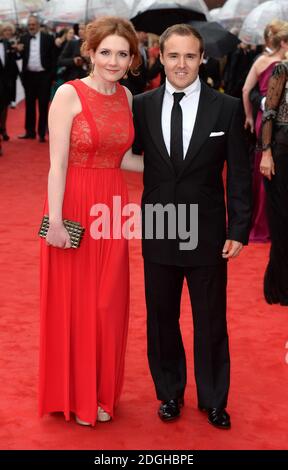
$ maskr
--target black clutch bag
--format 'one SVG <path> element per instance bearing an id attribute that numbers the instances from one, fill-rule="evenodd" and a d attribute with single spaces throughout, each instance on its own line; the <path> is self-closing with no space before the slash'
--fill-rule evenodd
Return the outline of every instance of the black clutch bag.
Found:
<path id="1" fill-rule="evenodd" d="M 74 248 L 78 248 L 80 245 L 81 240 L 83 236 L 85 230 L 86 229 L 81 226 L 79 222 L 75 222 L 64 218 L 63 223 L 70 237 L 71 243 L 71 247 Z M 49 227 L 49 217 L 46 215 L 44 215 L 41 224 L 38 234 L 40 237 L 45 238 L 47 234 Z"/>

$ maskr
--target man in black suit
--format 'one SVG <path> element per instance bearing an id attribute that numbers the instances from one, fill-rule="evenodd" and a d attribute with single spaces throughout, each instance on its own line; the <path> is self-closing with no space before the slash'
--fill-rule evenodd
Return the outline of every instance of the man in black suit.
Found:
<path id="1" fill-rule="evenodd" d="M 243 122 L 239 100 L 217 92 L 200 81 L 198 74 L 203 58 L 203 41 L 199 33 L 187 25 L 174 25 L 164 32 L 160 39 L 161 60 L 165 69 L 167 83 L 157 89 L 134 97 L 135 142 L 133 151 L 138 154 L 144 151 L 144 191 L 142 199 L 143 231 L 143 248 L 147 313 L 148 349 L 149 364 L 158 399 L 162 401 L 158 413 L 163 422 L 180 417 L 180 409 L 183 404 L 186 381 L 186 360 L 179 324 L 181 295 L 184 277 L 187 281 L 193 313 L 194 329 L 194 357 L 198 402 L 199 409 L 208 413 L 208 421 L 215 426 L 224 429 L 230 428 L 230 418 L 226 410 L 229 386 L 229 372 L 230 366 L 226 314 L 227 260 L 237 256 L 248 239 L 251 211 L 251 191 L 249 161 L 243 135 Z M 228 226 L 226 231 L 226 212 L 222 174 L 225 161 L 227 165 L 227 194 Z M 166 214 L 159 214 L 161 207 L 166 209 Z M 156 216 L 156 230 L 160 236 L 155 235 L 155 212 Z M 175 223 L 178 229 L 175 237 Z M 198 223 L 198 237 L 195 231 Z"/>
<path id="2" fill-rule="evenodd" d="M 38 120 L 38 134 L 40 142 L 45 142 L 45 137 L 47 125 L 48 110 L 52 80 L 55 74 L 55 50 L 54 37 L 46 33 L 40 32 L 40 24 L 38 19 L 34 16 L 28 17 L 28 33 L 21 37 L 18 49 L 21 53 L 23 60 L 23 64 L 21 76 L 25 92 L 25 103 L 26 107 L 25 118 L 25 134 L 18 137 L 24 139 L 35 138 L 36 134 L 36 101 L 38 100 L 39 117 Z"/>

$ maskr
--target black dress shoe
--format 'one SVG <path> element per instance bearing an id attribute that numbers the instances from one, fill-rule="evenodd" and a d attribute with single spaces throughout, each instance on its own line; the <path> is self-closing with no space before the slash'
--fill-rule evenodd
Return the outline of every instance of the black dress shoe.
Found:
<path id="1" fill-rule="evenodd" d="M 212 425 L 218 428 L 223 429 L 230 429 L 231 427 L 231 423 L 229 414 L 227 413 L 225 409 L 219 408 L 206 408 L 200 405 L 198 405 L 198 409 L 203 412 L 207 412 L 208 414 L 208 422 Z"/>
<path id="2" fill-rule="evenodd" d="M 9 141 L 10 138 L 8 134 L 7 133 L 3 133 L 2 136 L 3 136 L 3 140 L 5 141 Z"/>
<path id="3" fill-rule="evenodd" d="M 227 413 L 225 409 L 221 409 L 213 408 L 208 410 L 208 422 L 214 426 L 221 429 L 230 429 L 231 427 L 231 423 L 229 414 Z"/>
<path id="4" fill-rule="evenodd" d="M 46 141 L 45 137 L 39 137 L 39 142 L 41 143 L 45 143 Z"/>
<path id="5" fill-rule="evenodd" d="M 36 137 L 36 136 L 32 134 L 26 134 L 28 133 L 21 135 L 18 136 L 19 139 L 35 139 Z"/>
<path id="6" fill-rule="evenodd" d="M 174 420 L 180 417 L 180 411 L 179 400 L 177 399 L 171 399 L 173 400 L 163 401 L 159 408 L 158 413 L 159 416 L 161 420 L 166 421 L 166 422 Z"/>

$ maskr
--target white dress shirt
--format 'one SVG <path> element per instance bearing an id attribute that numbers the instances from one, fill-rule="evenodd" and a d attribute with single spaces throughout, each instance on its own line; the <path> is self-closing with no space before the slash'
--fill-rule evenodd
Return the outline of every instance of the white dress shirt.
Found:
<path id="1" fill-rule="evenodd" d="M 40 32 L 39 32 L 35 35 L 36 37 L 35 38 L 31 38 L 30 41 L 30 50 L 28 62 L 27 66 L 27 70 L 31 71 L 32 72 L 39 72 L 44 71 L 44 67 L 43 69 L 41 62 L 40 47 Z"/>
<path id="2" fill-rule="evenodd" d="M 4 68 L 5 65 L 5 51 L 4 44 L 2 43 L 0 43 L 0 59 Z"/>
<path id="3" fill-rule="evenodd" d="M 192 135 L 194 127 L 199 102 L 201 87 L 201 82 L 198 76 L 193 83 L 181 91 L 186 95 L 181 99 L 180 104 L 182 110 L 183 120 L 183 154 L 185 158 Z M 180 91 L 174 88 L 166 77 L 166 82 L 164 95 L 162 109 L 162 117 L 161 117 L 163 137 L 169 156 L 170 154 L 170 143 L 171 121 L 171 114 L 174 102 L 173 93 Z"/>

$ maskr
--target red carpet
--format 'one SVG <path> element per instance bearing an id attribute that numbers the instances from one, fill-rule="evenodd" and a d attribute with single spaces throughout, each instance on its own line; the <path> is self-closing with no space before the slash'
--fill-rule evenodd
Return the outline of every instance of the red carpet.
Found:
<path id="1" fill-rule="evenodd" d="M 39 324 L 38 309 L 38 243 L 37 234 L 45 194 L 48 166 L 48 144 L 40 144 L 36 141 L 19 141 L 15 136 L 23 131 L 23 105 L 9 112 L 8 130 L 13 139 L 4 144 L 4 156 L 0 158 L 0 250 L 1 254 L 0 277 L 1 333 L 0 350 L 1 378 L 0 413 L 0 449 L 218 449 L 287 449 L 288 395 L 288 307 L 266 306 L 262 296 L 262 278 L 268 254 L 268 245 L 252 245 L 245 249 L 240 258 L 229 263 L 230 273 L 228 314 L 232 364 L 232 375 L 229 408 L 232 419 L 232 431 L 223 431 L 215 429 L 207 423 L 206 416 L 197 411 L 192 360 L 192 324 L 187 292 L 183 301 L 182 324 L 189 368 L 189 378 L 182 418 L 176 423 L 164 424 L 156 417 L 157 405 L 146 359 L 145 309 L 140 241 L 131 241 L 131 313 L 126 368 L 126 379 L 121 402 L 113 422 L 97 425 L 95 429 L 81 427 L 73 421 L 66 423 L 61 415 L 44 417 L 41 421 L 37 415 L 38 335 Z M 141 176 L 127 172 L 131 201 L 139 201 L 141 190 Z"/>

